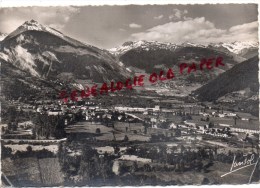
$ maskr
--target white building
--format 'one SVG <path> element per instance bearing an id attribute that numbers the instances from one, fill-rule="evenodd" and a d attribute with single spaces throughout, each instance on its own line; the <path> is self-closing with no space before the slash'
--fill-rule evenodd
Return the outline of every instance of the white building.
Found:
<path id="1" fill-rule="evenodd" d="M 230 117 L 235 117 L 237 115 L 234 113 L 228 113 L 227 116 Z"/>
<path id="2" fill-rule="evenodd" d="M 160 110 L 160 106 L 157 105 L 153 108 L 146 108 L 130 107 L 114 107 L 115 110 L 125 112 L 142 112 L 144 113 L 148 111 L 148 110 L 152 110 L 154 112 L 159 112 Z"/>
<path id="3" fill-rule="evenodd" d="M 47 114 L 50 115 L 55 115 L 53 116 L 59 115 L 63 115 L 63 113 L 60 109 L 60 111 L 48 111 Z"/>

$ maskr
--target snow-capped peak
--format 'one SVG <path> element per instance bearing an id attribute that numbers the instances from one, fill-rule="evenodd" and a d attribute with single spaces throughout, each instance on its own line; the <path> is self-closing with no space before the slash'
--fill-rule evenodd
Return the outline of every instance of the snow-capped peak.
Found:
<path id="1" fill-rule="evenodd" d="M 33 20 L 27 21 L 22 25 L 20 26 L 26 28 L 28 30 L 41 30 L 42 29 L 42 25 L 40 24 L 36 21 L 32 19 Z"/>
<path id="2" fill-rule="evenodd" d="M 219 43 L 201 44 L 197 44 L 189 42 L 187 42 L 180 44 L 167 43 L 155 41 L 148 41 L 143 40 L 139 41 L 130 41 L 126 42 L 121 46 L 113 48 L 109 50 L 112 54 L 117 55 L 121 55 L 130 50 L 135 49 L 140 49 L 148 51 L 151 50 L 161 49 L 176 50 L 177 48 L 184 47 L 188 47 L 213 48 L 223 48 L 230 52 L 239 55 L 250 49 L 257 49 L 259 44 L 257 41 L 249 41 L 233 42 L 225 43 L 223 42 Z"/>
<path id="3" fill-rule="evenodd" d="M 257 48 L 258 46 L 258 42 L 248 41 L 244 41 L 246 42 L 239 42 L 227 43 L 223 43 L 222 46 L 226 48 L 230 51 L 236 54 L 241 53 L 243 49 L 248 48 Z"/>
<path id="4" fill-rule="evenodd" d="M 138 41 L 129 41 L 122 44 L 123 45 L 115 48 L 109 49 L 109 50 L 112 54 L 117 55 L 122 54 L 132 49 L 142 49 L 147 51 L 155 49 L 164 49 L 175 50 L 178 46 L 175 44 L 170 43 L 166 43 L 155 41 L 151 41 L 142 40 Z"/>
<path id="5" fill-rule="evenodd" d="M 239 54 L 244 51 L 243 50 L 251 48 L 258 48 L 259 43 L 256 41 L 240 41 L 242 42 L 234 41 L 236 42 L 222 43 L 224 42 L 215 44 L 208 44 L 214 47 L 223 47 L 227 49 L 229 51 L 236 54 Z"/>
<path id="6" fill-rule="evenodd" d="M 0 41 L 4 40 L 7 35 L 7 34 L 4 33 L 0 33 Z"/>
<path id="7" fill-rule="evenodd" d="M 206 46 L 202 44 L 197 44 L 189 42 L 185 42 L 181 44 L 181 46 L 188 47 L 198 47 L 205 48 Z"/>
<path id="8" fill-rule="evenodd" d="M 60 32 L 54 29 L 47 26 L 44 26 L 40 24 L 36 21 L 34 20 L 29 20 L 31 21 L 26 21 L 25 23 L 20 26 L 14 31 L 7 36 L 7 38 L 12 38 L 12 37 L 17 35 L 23 32 L 28 31 L 39 31 L 48 32 L 61 38 L 64 38 L 64 35 Z"/>

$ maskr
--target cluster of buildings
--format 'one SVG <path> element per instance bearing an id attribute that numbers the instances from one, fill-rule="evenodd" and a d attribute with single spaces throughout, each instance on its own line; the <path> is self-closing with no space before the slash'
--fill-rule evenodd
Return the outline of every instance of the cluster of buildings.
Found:
<path id="1" fill-rule="evenodd" d="M 69 117 L 70 119 L 65 119 L 65 126 L 72 122 L 73 116 L 75 119 L 75 114 L 79 114 L 82 116 L 82 120 L 88 121 L 105 122 L 107 126 L 113 126 L 113 121 L 142 122 L 149 126 L 148 134 L 154 134 L 175 135 L 176 129 L 180 129 L 184 134 L 187 133 L 188 134 L 191 129 L 196 130 L 195 132 L 205 134 L 209 134 L 213 136 L 219 136 L 226 137 L 226 135 L 218 134 L 208 130 L 213 127 L 209 127 L 209 121 L 206 121 L 197 123 L 191 120 L 181 121 L 179 120 L 175 122 L 174 121 L 170 122 L 169 126 L 164 127 L 160 126 L 164 123 L 169 123 L 166 117 L 168 113 L 171 116 L 179 117 L 179 110 L 170 108 L 161 108 L 158 104 L 153 107 L 139 107 L 119 106 L 101 107 L 101 105 L 94 101 L 79 101 L 76 103 L 74 102 L 62 103 L 62 101 L 54 101 L 48 100 L 44 101 L 36 101 L 35 104 L 23 104 L 18 104 L 18 109 L 24 109 L 31 110 L 38 113 L 42 114 L 46 114 L 50 116 L 59 116 L 66 115 L 66 118 Z M 209 108 L 209 110 L 202 112 L 202 110 L 195 115 L 206 117 L 212 117 L 221 119 L 222 118 L 233 118 L 231 119 L 239 118 L 240 120 L 249 122 L 249 118 L 244 117 L 244 118 L 238 116 L 236 113 L 228 112 L 212 111 L 214 110 Z M 223 127 L 229 127 L 230 131 L 235 132 L 255 133 L 259 133 L 259 129 L 254 129 L 235 127 L 235 126 L 223 123 L 215 123 L 214 126 L 215 129 L 223 129 Z M 182 116 L 188 115 L 192 115 L 191 108 L 190 113 L 183 111 Z M 193 106 L 187 106 L 188 109 Z M 118 112 L 115 118 L 115 112 Z M 141 116 L 133 114 L 142 114 Z"/>
<path id="2" fill-rule="evenodd" d="M 114 107 L 114 110 L 116 110 L 120 112 L 140 112 L 144 114 L 155 115 L 155 114 L 160 112 L 160 107 L 161 106 L 157 105 L 153 108 L 146 108 L 130 107 L 123 107 L 119 106 L 121 107 L 117 106 L 119 107 Z"/>
<path id="3" fill-rule="evenodd" d="M 199 114 L 205 117 L 221 117 L 219 118 L 228 117 L 236 117 L 237 115 L 237 114 L 229 112 L 230 113 L 219 113 L 214 111 L 209 113 L 203 112 L 199 112 Z"/>

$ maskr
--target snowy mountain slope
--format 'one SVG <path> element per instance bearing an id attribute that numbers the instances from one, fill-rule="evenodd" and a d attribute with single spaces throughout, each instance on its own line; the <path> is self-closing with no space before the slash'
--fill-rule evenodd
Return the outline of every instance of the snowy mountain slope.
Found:
<path id="1" fill-rule="evenodd" d="M 22 25 L 20 26 L 14 31 L 7 36 L 7 39 L 11 38 L 20 34 L 26 31 L 31 30 L 47 32 L 52 33 L 52 34 L 62 38 L 66 38 L 65 37 L 61 32 L 57 31 L 56 30 L 49 27 L 44 26 L 40 24 L 36 21 L 34 20 L 30 20 L 32 21 L 27 21 Z"/>
<path id="2" fill-rule="evenodd" d="M 246 59 L 252 58 L 253 57 L 257 55 L 258 55 L 258 50 L 259 44 L 256 40 L 255 42 L 251 41 L 247 41 L 243 42 L 239 42 L 225 43 L 213 44 L 209 44 L 208 47 L 211 48 L 222 51 L 227 51 L 235 54 Z"/>
<path id="3" fill-rule="evenodd" d="M 170 50 L 174 50 L 178 48 L 178 45 L 177 45 L 170 43 L 165 43 L 154 41 L 148 41 L 143 40 L 139 41 L 133 41 L 135 42 L 130 41 L 126 42 L 121 46 L 110 49 L 109 51 L 113 54 L 118 56 L 123 54 L 130 50 L 135 49 L 145 50 L 147 51 L 152 50 L 165 49 Z"/>
<path id="4" fill-rule="evenodd" d="M 34 20 L 29 20 L 31 21 L 27 21 L 16 29 L 16 30 L 10 33 L 6 38 L 6 40 L 10 39 L 19 35 L 23 33 L 23 32 L 30 31 L 36 31 L 49 33 L 58 37 L 64 40 L 72 45 L 77 46 L 85 46 L 85 44 L 71 38 L 66 36 L 62 33 L 50 27 L 39 24 L 38 22 Z"/>
<path id="5" fill-rule="evenodd" d="M 154 41 L 147 41 L 143 40 L 141 41 L 130 41 L 126 42 L 121 46 L 116 47 L 109 50 L 112 54 L 119 56 L 125 53 L 130 50 L 135 49 L 153 50 L 154 49 L 165 49 L 174 51 L 175 50 L 179 48 L 186 47 L 195 47 L 208 48 L 212 48 L 212 49 L 224 52 L 229 53 L 229 52 L 243 57 L 247 52 L 247 51 L 258 50 L 259 43 L 256 41 L 237 42 L 227 43 L 211 43 L 206 45 L 190 43 L 187 42 L 182 44 L 165 43 Z"/>
<path id="6" fill-rule="evenodd" d="M 211 44 L 212 45 L 216 47 L 220 47 L 221 46 L 236 54 L 240 54 L 244 51 L 243 50 L 251 48 L 258 48 L 258 42 L 252 42 L 249 41 L 245 42 L 239 42 L 227 43 Z"/>

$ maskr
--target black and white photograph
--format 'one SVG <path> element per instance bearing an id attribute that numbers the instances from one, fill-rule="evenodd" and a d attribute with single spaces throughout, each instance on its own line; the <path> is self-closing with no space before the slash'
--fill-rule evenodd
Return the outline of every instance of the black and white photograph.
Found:
<path id="1" fill-rule="evenodd" d="M 259 72 L 258 3 L 198 4 L 130 4 L 106 5 L 22 6 L 0 7 L 0 86 L 1 120 L 0 124 L 1 138 L 1 187 L 74 187 L 135 186 L 230 185 L 260 184 L 259 99 Z"/>

